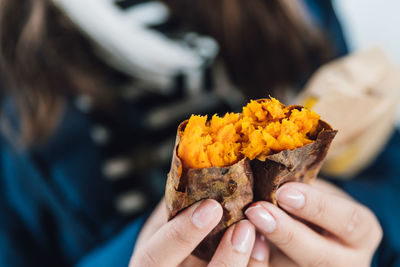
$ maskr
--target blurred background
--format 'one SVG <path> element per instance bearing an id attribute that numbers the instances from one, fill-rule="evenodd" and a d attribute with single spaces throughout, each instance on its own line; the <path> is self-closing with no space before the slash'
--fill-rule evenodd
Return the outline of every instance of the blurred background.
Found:
<path id="1" fill-rule="evenodd" d="M 376 0 L 354 0 L 350 1 L 342 0 L 335 0 L 333 3 L 337 14 L 341 22 L 349 49 L 353 51 L 376 45 L 382 47 L 391 57 L 398 64 L 400 64 L 400 29 L 395 25 L 400 25 L 400 17 L 398 13 L 400 9 L 400 1 L 394 0 L 387 0 L 382 6 L 382 1 Z M 397 115 L 397 128 L 400 128 L 400 108 Z"/>
<path id="2" fill-rule="evenodd" d="M 288 105 L 291 101 L 314 109 L 339 132 L 330 150 L 323 175 L 359 201 L 373 210 L 384 228 L 385 236 L 374 266 L 400 266 L 400 240 L 399 235 L 400 207 L 400 111 L 398 107 L 400 94 L 400 0 L 301 0 L 297 1 L 241 0 L 168 0 L 158 1 L 134 0 L 0 0 L 0 91 L 1 95 L 0 142 L 0 266 L 72 266 L 126 266 L 132 251 L 133 244 L 146 218 L 164 194 L 166 175 L 169 170 L 178 124 L 193 114 L 223 114 L 228 111 L 239 111 L 247 101 L 272 95 Z"/>
<path id="3" fill-rule="evenodd" d="M 350 50 L 362 49 L 372 45 L 378 45 L 384 48 L 391 56 L 395 60 L 400 64 L 400 28 L 396 25 L 400 25 L 400 18 L 399 14 L 400 6 L 400 1 L 394 0 L 387 0 L 383 2 L 378 0 L 354 0 L 350 1 L 342 0 L 335 0 L 333 3 L 339 18 L 342 22 L 344 33 L 348 43 Z"/>

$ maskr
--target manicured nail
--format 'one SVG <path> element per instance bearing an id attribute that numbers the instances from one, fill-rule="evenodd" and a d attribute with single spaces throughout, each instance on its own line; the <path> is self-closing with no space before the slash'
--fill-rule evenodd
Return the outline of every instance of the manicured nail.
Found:
<path id="1" fill-rule="evenodd" d="M 255 234 L 254 229 L 254 228 L 248 220 L 244 220 L 239 222 L 234 226 L 234 228 L 231 239 L 231 243 L 233 247 L 237 252 L 241 253 L 245 253 L 249 251 L 252 247 L 253 245 L 254 237 L 251 236 Z"/>
<path id="2" fill-rule="evenodd" d="M 219 206 L 218 202 L 210 200 L 206 200 L 201 203 L 198 206 L 193 213 L 191 219 L 193 223 L 197 228 L 202 229 L 208 226 L 215 219 Z"/>
<path id="3" fill-rule="evenodd" d="M 249 208 L 245 211 L 245 214 L 254 225 L 263 232 L 268 233 L 272 233 L 276 228 L 276 222 L 274 218 L 269 212 L 266 208 L 260 205 L 256 205 Z"/>
<path id="4" fill-rule="evenodd" d="M 284 186 L 280 188 L 279 188 L 276 193 L 276 199 L 279 204 L 284 207 L 286 206 L 287 207 L 295 209 L 301 209 L 305 204 L 305 198 L 303 194 L 299 191 L 290 187 L 291 186 Z"/>
<path id="5" fill-rule="evenodd" d="M 256 260 L 262 262 L 265 260 L 268 253 L 268 246 L 265 240 L 265 237 L 259 234 L 257 234 L 251 257 Z"/>

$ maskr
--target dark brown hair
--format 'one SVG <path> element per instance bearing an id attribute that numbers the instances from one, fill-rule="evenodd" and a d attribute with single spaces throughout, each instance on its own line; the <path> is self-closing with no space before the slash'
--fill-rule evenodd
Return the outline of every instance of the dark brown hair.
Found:
<path id="1" fill-rule="evenodd" d="M 20 133 L 25 143 L 31 143 L 46 139 L 56 126 L 62 111 L 62 104 L 67 97 L 80 93 L 89 94 L 100 100 L 103 93 L 104 78 L 112 70 L 97 58 L 90 43 L 58 9 L 48 0 L 0 0 L 0 72 L 3 77 L 1 88 L 3 96 L 9 96 L 17 104 L 20 121 Z M 298 1 L 289 0 L 165 0 L 171 9 L 173 18 L 189 28 L 214 37 L 221 47 L 221 55 L 232 81 L 250 97 L 265 97 L 267 90 L 281 87 L 295 82 L 309 73 L 320 63 L 328 58 L 329 51 L 322 35 L 310 26 L 298 8 Z M 316 60 L 310 62 L 310 55 Z"/>
<path id="2" fill-rule="evenodd" d="M 44 141 L 54 129 L 61 116 L 65 99 L 77 93 L 81 93 L 93 96 L 102 100 L 104 79 L 111 70 L 97 58 L 90 43 L 58 9 L 49 0 L 24 0 L 20 1 L 8 0 L 0 0 L 0 73 L 3 79 L 1 83 L 2 96 L 10 98 L 16 104 L 19 120 L 19 130 L 17 134 L 22 144 Z M 9 125 L 3 116 L 2 127 Z"/>
<path id="3" fill-rule="evenodd" d="M 269 93 L 280 96 L 278 90 L 306 78 L 317 66 L 331 57 L 332 51 L 325 37 L 319 30 L 310 23 L 309 17 L 299 1 L 291 0 L 163 0 L 170 8 L 173 16 L 188 27 L 198 32 L 214 37 L 220 45 L 222 58 L 232 81 L 244 91 L 246 95 L 253 98 L 264 97 Z"/>

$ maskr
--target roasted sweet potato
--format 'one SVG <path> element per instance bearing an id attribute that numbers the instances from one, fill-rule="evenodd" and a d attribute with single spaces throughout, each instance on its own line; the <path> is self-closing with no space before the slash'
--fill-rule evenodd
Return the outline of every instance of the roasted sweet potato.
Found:
<path id="1" fill-rule="evenodd" d="M 244 108 L 241 114 L 228 113 L 222 118 L 215 115 L 209 122 L 206 116 L 193 116 L 179 125 L 171 167 L 168 177 L 165 196 L 170 220 L 180 211 L 198 201 L 204 199 L 211 198 L 220 202 L 224 210 L 223 218 L 217 226 L 194 251 L 194 255 L 205 260 L 210 260 L 225 230 L 231 225 L 244 218 L 243 211 L 251 202 L 261 200 L 275 202 L 274 195 L 279 186 L 288 181 L 298 181 L 310 183 L 315 179 L 325 157 L 331 142 L 336 134 L 330 125 L 319 119 L 318 115 L 300 106 L 291 106 L 285 107 L 274 98 L 252 101 Z"/>

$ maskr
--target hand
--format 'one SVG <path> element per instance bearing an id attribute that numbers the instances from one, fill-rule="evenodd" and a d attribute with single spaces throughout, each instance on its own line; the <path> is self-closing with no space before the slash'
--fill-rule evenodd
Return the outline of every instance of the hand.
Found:
<path id="1" fill-rule="evenodd" d="M 312 186 L 299 183 L 287 183 L 278 190 L 276 196 L 280 209 L 270 203 L 260 201 L 251 205 L 245 212 L 248 219 L 255 225 L 257 229 L 271 244 L 271 253 L 266 248 L 260 252 L 260 266 L 352 266 L 370 266 L 372 257 L 382 237 L 382 230 L 375 216 L 370 210 L 353 200 L 342 191 L 324 181 L 318 181 Z M 262 256 L 270 254 L 271 258 L 269 264 Z M 272 247 L 276 248 L 274 252 Z"/>
<path id="2" fill-rule="evenodd" d="M 225 233 L 212 259 L 209 263 L 204 262 L 193 256 L 189 256 L 194 249 L 209 232 L 217 225 L 221 218 L 223 213 L 221 205 L 216 200 L 206 200 L 201 202 L 196 203 L 179 214 L 171 221 L 167 222 L 167 214 L 164 200 L 161 202 L 150 217 L 143 228 L 137 241 L 133 255 L 131 259 L 130 266 L 158 266 L 207 266 L 238 266 L 238 267 L 251 265 L 254 260 L 250 258 L 255 239 L 255 228 L 249 221 L 243 220 L 231 226 Z"/>

